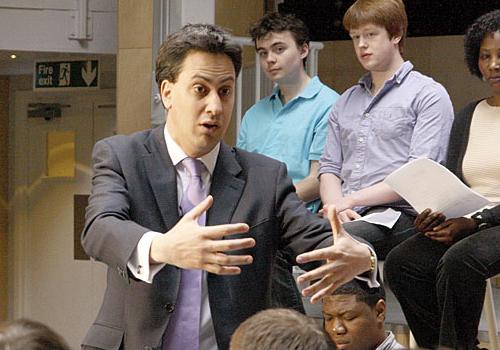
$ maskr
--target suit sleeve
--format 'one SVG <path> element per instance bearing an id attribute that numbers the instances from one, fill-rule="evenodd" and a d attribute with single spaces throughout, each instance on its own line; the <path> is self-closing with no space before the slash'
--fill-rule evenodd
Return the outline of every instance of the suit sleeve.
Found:
<path id="1" fill-rule="evenodd" d="M 141 237 L 150 230 L 132 221 L 129 215 L 130 205 L 127 184 L 118 158 L 110 143 L 103 139 L 95 145 L 93 153 L 93 167 L 94 175 L 92 179 L 92 189 L 86 213 L 85 226 L 82 235 L 82 245 L 86 253 L 91 257 L 106 264 L 111 268 L 115 268 L 122 277 L 127 278 L 127 263 L 130 259 Z"/>

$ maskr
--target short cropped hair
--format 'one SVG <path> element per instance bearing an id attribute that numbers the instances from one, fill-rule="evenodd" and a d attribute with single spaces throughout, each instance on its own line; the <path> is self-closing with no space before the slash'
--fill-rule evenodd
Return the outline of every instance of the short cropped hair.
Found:
<path id="1" fill-rule="evenodd" d="M 10 322 L 0 325 L 0 350 L 71 350 L 64 339 L 44 324 L 26 319 L 20 319 L 15 321 Z"/>
<path id="2" fill-rule="evenodd" d="M 281 14 L 277 12 L 273 12 L 265 15 L 256 22 L 250 27 L 249 33 L 254 43 L 268 34 L 274 32 L 280 32 L 289 31 L 292 35 L 298 47 L 302 46 L 304 44 L 309 44 L 310 38 L 308 29 L 304 22 L 292 14 Z"/>
<path id="3" fill-rule="evenodd" d="M 355 295 L 357 301 L 366 303 L 369 306 L 373 308 L 377 303 L 381 299 L 385 300 L 385 290 L 382 284 L 378 287 L 374 288 L 370 288 L 366 282 L 355 279 L 353 279 L 335 290 L 331 295 Z"/>
<path id="4" fill-rule="evenodd" d="M 187 24 L 177 31 L 169 35 L 164 43 L 161 45 L 156 62 L 156 81 L 160 90 L 162 81 L 165 80 L 175 83 L 181 71 L 183 62 L 189 53 L 194 52 L 203 52 L 227 55 L 233 63 L 236 76 L 239 74 L 242 63 L 242 50 L 240 46 L 231 41 L 229 33 L 223 29 L 217 26 L 209 24 Z"/>
<path id="5" fill-rule="evenodd" d="M 500 32 L 500 10 L 495 10 L 478 17 L 468 29 L 465 35 L 464 42 L 465 62 L 471 74 L 480 78 L 483 78 L 478 65 L 480 47 L 482 42 L 486 36 L 494 34 L 496 32 Z"/>
<path id="6" fill-rule="evenodd" d="M 408 21 L 405 6 L 402 0 L 357 0 L 354 4 L 349 7 L 343 18 L 343 26 L 347 31 L 358 28 L 363 25 L 370 23 L 384 27 L 389 34 L 390 39 L 400 35 L 399 49 L 402 54 L 407 31 Z"/>
<path id="7" fill-rule="evenodd" d="M 319 350 L 325 350 L 336 349 L 334 344 L 321 326 L 314 320 L 296 311 L 289 309 L 270 309 L 259 312 L 242 323 L 236 330 L 231 339 L 230 350 L 251 350 L 255 349 L 278 350 L 308 350 L 312 349 Z"/>

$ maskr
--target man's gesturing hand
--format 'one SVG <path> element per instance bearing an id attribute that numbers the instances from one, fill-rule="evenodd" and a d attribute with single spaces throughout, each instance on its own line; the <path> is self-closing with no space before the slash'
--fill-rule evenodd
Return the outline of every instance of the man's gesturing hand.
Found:
<path id="1" fill-rule="evenodd" d="M 151 245 L 150 256 L 151 263 L 164 263 L 177 266 L 186 269 L 201 269 L 212 273 L 224 275 L 235 275 L 242 272 L 238 265 L 252 264 L 253 258 L 249 255 L 230 255 L 224 253 L 228 251 L 250 248 L 255 245 L 255 240 L 251 238 L 233 239 L 222 239 L 223 237 L 234 234 L 248 232 L 249 228 L 247 224 L 242 223 L 212 226 L 200 226 L 197 219 L 213 205 L 213 197 L 209 196 L 183 216 L 175 226 L 165 234 L 154 238 Z"/>
<path id="2" fill-rule="evenodd" d="M 334 237 L 334 243 L 331 247 L 319 249 L 306 253 L 302 254 L 297 257 L 297 262 L 301 264 L 313 261 L 326 260 L 325 264 L 320 267 L 301 275 L 298 279 L 299 283 L 317 280 L 317 282 L 306 288 L 302 292 L 304 296 L 311 296 L 311 302 L 314 303 L 331 293 L 337 288 L 362 273 L 369 270 L 371 265 L 370 254 L 368 247 L 353 239 L 345 230 L 340 223 L 334 205 L 329 205 L 324 208 L 327 217 L 331 224 Z"/>

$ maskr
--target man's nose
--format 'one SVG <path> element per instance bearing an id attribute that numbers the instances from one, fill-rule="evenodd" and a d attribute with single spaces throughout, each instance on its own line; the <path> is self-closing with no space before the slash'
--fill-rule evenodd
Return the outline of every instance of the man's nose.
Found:
<path id="1" fill-rule="evenodd" d="M 211 115 L 212 116 L 217 116 L 221 114 L 223 109 L 221 99 L 218 93 L 214 91 L 209 94 L 207 98 L 207 103 L 206 110 L 207 114 Z"/>
<path id="2" fill-rule="evenodd" d="M 339 320 L 334 320 L 333 325 L 333 332 L 336 334 L 344 334 L 346 333 L 346 329 L 342 322 Z"/>
<path id="3" fill-rule="evenodd" d="M 276 56 L 272 53 L 268 53 L 268 55 L 266 57 L 266 62 L 268 63 L 272 63 L 276 62 Z"/>

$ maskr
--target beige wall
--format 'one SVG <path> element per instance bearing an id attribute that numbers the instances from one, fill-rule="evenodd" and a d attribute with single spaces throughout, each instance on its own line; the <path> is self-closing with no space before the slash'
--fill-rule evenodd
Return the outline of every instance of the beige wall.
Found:
<path id="1" fill-rule="evenodd" d="M 118 0 L 118 43 L 117 66 L 117 133 L 126 134 L 136 131 L 149 128 L 151 124 L 151 88 L 152 64 L 153 8 L 153 0 L 138 1 L 134 0 Z"/>
<path id="2" fill-rule="evenodd" d="M 417 70 L 431 77 L 442 84 L 449 93 L 456 112 L 469 102 L 484 96 L 488 96 L 488 87 L 480 80 L 470 75 L 465 66 L 463 50 L 463 36 L 442 36 L 435 37 L 408 38 L 405 47 L 405 58 L 411 61 Z M 364 71 L 355 56 L 351 41 L 325 42 L 325 47 L 319 54 L 319 75 L 323 82 L 333 88 L 340 93 L 356 83 Z"/>
<path id="3" fill-rule="evenodd" d="M 7 286 L 8 278 L 8 201 L 8 171 L 9 115 L 9 81 L 8 77 L 0 77 L 0 180 L 0 268 L 0 301 L 0 321 L 7 319 L 8 297 L 8 290 Z"/>
<path id="4" fill-rule="evenodd" d="M 234 0 L 215 0 L 215 24 L 216 24 L 230 30 L 233 35 L 247 37 L 249 26 L 260 18 L 264 13 L 264 2 L 260 0 L 232 1 Z M 236 140 L 236 120 L 233 116 L 233 118 L 224 139 L 227 144 L 234 145 Z M 253 47 L 245 47 L 243 53 L 243 64 L 246 66 L 254 64 L 255 54 Z"/>

